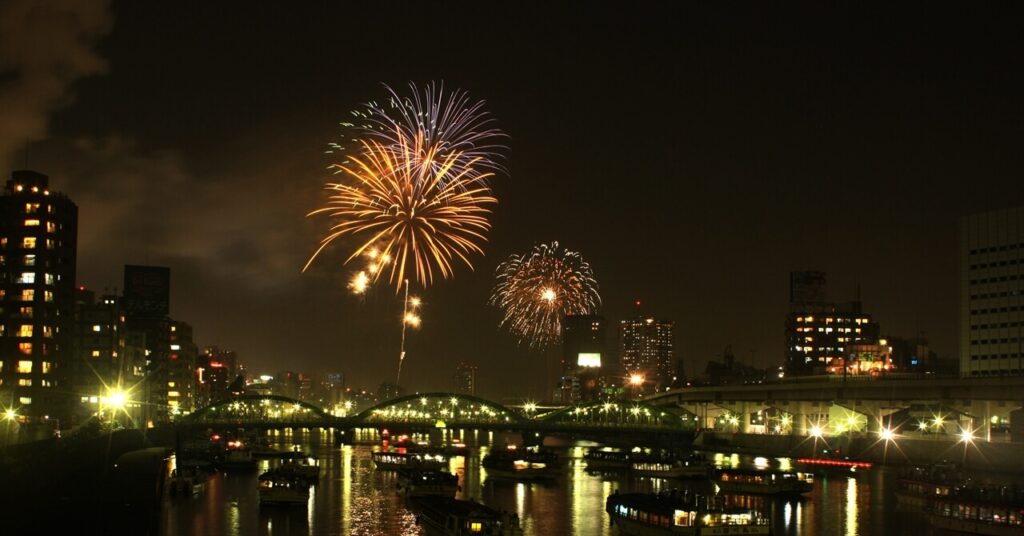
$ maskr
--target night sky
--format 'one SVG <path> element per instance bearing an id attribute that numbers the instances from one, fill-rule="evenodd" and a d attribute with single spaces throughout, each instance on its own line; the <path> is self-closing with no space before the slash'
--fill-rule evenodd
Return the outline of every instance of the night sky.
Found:
<path id="1" fill-rule="evenodd" d="M 942 357 L 956 357 L 958 330 L 957 218 L 964 213 L 1024 204 L 1022 147 L 1023 41 L 1017 18 L 973 4 L 968 11 L 939 11 L 934 3 L 849 9 L 708 3 L 663 11 L 660 4 L 621 3 L 619 8 L 510 3 L 506 10 L 442 2 L 314 2 L 296 3 L 132 2 L 104 4 L 10 1 L 0 7 L 0 161 L 2 169 L 32 168 L 51 175 L 51 188 L 68 193 L 80 206 L 78 282 L 101 292 L 121 288 L 123 264 L 165 265 L 172 269 L 171 316 L 193 324 L 197 343 L 235 349 L 252 372 L 344 371 L 350 385 L 372 387 L 395 376 L 401 302 L 386 285 L 362 299 L 348 294 L 345 244 L 327 251 L 307 274 L 299 272 L 328 224 L 304 215 L 324 201 L 328 143 L 340 139 L 342 121 L 362 102 L 383 97 L 382 82 L 398 87 L 437 80 L 483 100 L 509 138 L 508 175 L 493 181 L 499 200 L 486 256 L 426 291 L 423 329 L 410 335 L 403 384 L 412 389 L 448 389 L 453 366 L 462 359 L 480 363 L 479 393 L 493 397 L 539 396 L 544 354 L 524 349 L 498 327 L 499 313 L 486 305 L 495 267 L 505 256 L 553 239 L 583 254 L 594 268 L 604 302 L 601 313 L 616 324 L 640 298 L 645 312 L 676 321 L 677 348 L 692 375 L 731 344 L 739 360 L 759 366 L 781 363 L 790 270 L 827 271 L 830 300 L 852 301 L 859 283 L 864 306 L 890 335 L 925 335 Z"/>

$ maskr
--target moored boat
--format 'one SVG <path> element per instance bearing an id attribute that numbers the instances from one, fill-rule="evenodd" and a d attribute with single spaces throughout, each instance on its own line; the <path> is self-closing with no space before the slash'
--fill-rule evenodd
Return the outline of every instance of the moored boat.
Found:
<path id="1" fill-rule="evenodd" d="M 494 536 L 522 536 L 523 532 L 517 514 L 501 513 L 480 503 L 439 496 L 423 496 L 414 498 L 410 501 L 414 509 L 418 512 L 417 521 L 426 528 L 428 534 L 435 534 L 447 536 L 489 535 Z"/>
<path id="2" fill-rule="evenodd" d="M 421 496 L 434 495 L 448 497 L 453 497 L 459 489 L 458 482 L 458 476 L 445 471 L 429 470 L 422 470 L 410 468 L 403 468 L 398 470 L 396 485 L 397 492 L 407 498 Z"/>
<path id="3" fill-rule="evenodd" d="M 632 461 L 630 465 L 630 471 L 639 476 L 644 476 L 666 478 L 710 478 L 713 467 L 706 461 L 696 458 L 683 460 L 665 459 L 643 459 Z"/>
<path id="4" fill-rule="evenodd" d="M 304 458 L 296 458 L 284 462 L 276 469 L 284 474 L 289 475 L 306 480 L 310 484 L 315 484 L 319 481 L 320 471 L 320 467 L 309 461 L 312 459 Z"/>
<path id="5" fill-rule="evenodd" d="M 624 470 L 629 468 L 630 462 L 630 453 L 625 451 L 618 450 L 592 449 L 584 454 L 584 459 L 588 470 Z"/>
<path id="6" fill-rule="evenodd" d="M 184 496 L 200 494 L 206 487 L 209 477 L 208 473 L 194 466 L 182 466 L 174 470 L 168 480 L 168 491 L 171 496 L 178 495 Z"/>
<path id="7" fill-rule="evenodd" d="M 256 468 L 259 463 L 253 458 L 251 450 L 241 441 L 236 440 L 227 442 L 227 448 L 222 459 L 219 464 L 222 469 L 229 470 L 252 470 Z"/>
<path id="8" fill-rule="evenodd" d="M 303 506 L 309 502 L 309 484 L 303 479 L 276 470 L 272 470 L 259 476 L 259 499 L 261 505 Z"/>
<path id="9" fill-rule="evenodd" d="M 525 480 L 540 480 L 556 478 L 560 474 L 559 459 L 556 453 L 545 451 L 531 451 L 523 449 L 495 449 L 486 455 L 481 463 L 488 476 L 499 478 L 507 478 Z"/>
<path id="10" fill-rule="evenodd" d="M 730 493 L 776 495 L 799 495 L 810 492 L 813 488 L 813 475 L 809 473 L 786 471 L 770 469 L 761 470 L 755 469 L 735 469 L 723 468 L 715 471 L 713 479 L 720 489 L 724 492 Z"/>
<path id="11" fill-rule="evenodd" d="M 620 494 L 616 493 L 607 497 L 606 510 L 622 535 L 635 536 L 685 535 L 691 536 L 744 534 L 749 535 L 770 535 L 769 521 L 756 510 L 741 508 L 726 508 L 721 498 L 679 493 L 675 491 L 669 493 L 650 494 L 636 493 Z"/>

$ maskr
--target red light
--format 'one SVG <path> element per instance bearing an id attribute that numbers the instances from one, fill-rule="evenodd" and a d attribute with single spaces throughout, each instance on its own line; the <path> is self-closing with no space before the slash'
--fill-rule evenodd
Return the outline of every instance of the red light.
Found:
<path id="1" fill-rule="evenodd" d="M 219 434 L 215 434 L 211 436 L 211 440 L 214 441 L 218 441 L 222 438 L 221 437 Z"/>
<path id="2" fill-rule="evenodd" d="M 210 363 L 210 367 L 216 368 L 220 368 L 224 366 L 222 363 L 214 361 L 211 361 Z"/>
<path id="3" fill-rule="evenodd" d="M 636 307 L 640 307 L 641 305 L 641 299 L 640 301 L 639 299 L 635 301 L 635 305 Z"/>
<path id="4" fill-rule="evenodd" d="M 384 429 L 381 431 L 381 435 L 384 436 L 389 436 L 390 434 L 388 430 L 389 429 Z"/>

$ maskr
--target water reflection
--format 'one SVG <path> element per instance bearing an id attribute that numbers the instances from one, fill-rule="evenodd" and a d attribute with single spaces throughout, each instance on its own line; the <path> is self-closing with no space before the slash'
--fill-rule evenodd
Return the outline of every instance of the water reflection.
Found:
<path id="1" fill-rule="evenodd" d="M 257 472 L 215 474 L 204 493 L 194 497 L 167 498 L 162 515 L 161 532 L 166 535 L 225 536 L 258 534 L 275 535 L 421 535 L 415 516 L 394 491 L 395 474 L 375 468 L 371 458 L 372 445 L 334 447 L 326 435 L 284 433 L 270 436 L 278 448 L 289 449 L 298 442 L 311 451 L 322 468 L 321 482 L 312 490 L 306 508 L 260 508 L 256 484 Z M 564 448 L 559 453 L 566 458 L 564 476 L 553 482 L 521 482 L 491 478 L 479 464 L 489 447 L 478 446 L 466 457 L 453 457 L 448 468 L 459 477 L 459 498 L 478 500 L 494 508 L 517 513 L 526 534 L 538 536 L 551 534 L 612 536 L 617 534 L 604 510 L 606 497 L 615 492 L 653 492 L 677 489 L 703 494 L 713 493 L 712 484 L 705 480 L 669 480 L 609 472 L 587 472 L 584 448 Z M 814 490 L 803 499 L 780 500 L 758 496 L 735 495 L 726 497 L 730 505 L 760 510 L 772 520 L 772 534 L 791 535 L 900 533 L 903 528 L 898 521 L 890 486 L 886 486 L 894 477 L 883 468 L 863 474 L 822 475 L 815 480 Z M 787 466 L 789 459 L 759 459 L 727 453 L 713 456 L 715 463 L 726 467 Z M 445 434 L 445 439 L 459 438 L 493 440 L 504 446 L 504 437 L 471 431 Z M 260 472 L 279 462 L 262 462 Z M 911 520 L 906 528 L 922 532 Z"/>

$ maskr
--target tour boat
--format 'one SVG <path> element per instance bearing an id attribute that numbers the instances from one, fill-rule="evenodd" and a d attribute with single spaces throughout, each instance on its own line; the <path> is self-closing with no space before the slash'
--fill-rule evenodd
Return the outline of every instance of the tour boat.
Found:
<path id="1" fill-rule="evenodd" d="M 756 510 L 743 508 L 726 508 L 721 498 L 684 494 L 674 491 L 670 493 L 648 494 L 641 493 L 613 494 L 606 499 L 606 510 L 621 534 L 631 536 L 685 535 L 691 536 L 714 535 L 770 535 L 769 520 Z"/>
<path id="2" fill-rule="evenodd" d="M 400 468 L 398 472 L 396 486 L 397 492 L 407 498 L 431 495 L 454 497 L 455 493 L 460 489 L 458 485 L 458 476 L 445 471 L 427 470 L 421 470 L 409 468 Z"/>
<path id="3" fill-rule="evenodd" d="M 291 505 L 295 506 L 306 505 L 309 500 L 309 485 L 305 479 L 297 478 L 293 475 L 286 474 L 276 470 L 272 470 L 259 476 L 259 500 L 261 505 Z"/>
<path id="4" fill-rule="evenodd" d="M 630 471 L 639 476 L 667 478 L 709 478 L 713 468 L 707 461 L 697 458 L 683 460 L 663 459 L 645 459 L 635 460 L 630 463 Z"/>
<path id="5" fill-rule="evenodd" d="M 967 497 L 951 496 L 943 496 L 930 500 L 926 510 L 929 521 L 935 529 L 990 536 L 1024 536 L 1024 503 L 1019 498 L 1015 501 L 989 501 Z"/>
<path id="6" fill-rule="evenodd" d="M 503 450 L 496 449 L 487 454 L 482 460 L 481 465 L 491 477 L 530 480 L 554 479 L 560 473 L 559 460 L 557 454 L 547 451 L 533 451 L 511 448 Z"/>
<path id="7" fill-rule="evenodd" d="M 437 454 L 427 452 L 409 451 L 402 449 L 398 451 L 382 451 L 372 453 L 372 458 L 377 468 L 388 470 L 394 470 L 405 467 L 424 469 L 440 469 L 447 468 L 449 460 L 447 456 L 439 453 Z"/>
<path id="8" fill-rule="evenodd" d="M 921 509 L 926 508 L 931 500 L 935 498 L 948 497 L 952 492 L 955 486 L 944 478 L 940 478 L 933 471 L 920 468 L 915 468 L 897 480 L 897 486 L 895 492 L 897 506 L 913 509 Z"/>
<path id="9" fill-rule="evenodd" d="M 715 471 L 713 479 L 722 492 L 747 494 L 782 495 L 798 495 L 810 492 L 813 488 L 813 475 L 809 473 L 776 470 L 740 469 L 731 469 L 724 468 Z"/>
<path id="10" fill-rule="evenodd" d="M 592 449 L 584 454 L 587 470 L 624 470 L 629 468 L 630 462 L 630 453 L 625 451 L 617 450 Z"/>
<path id="11" fill-rule="evenodd" d="M 480 503 L 439 496 L 414 497 L 411 501 L 414 511 L 418 511 L 417 522 L 425 527 L 427 535 L 434 534 L 449 536 L 489 535 L 494 536 L 523 536 L 523 531 L 516 513 L 501 513 Z"/>

